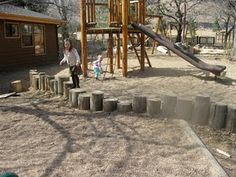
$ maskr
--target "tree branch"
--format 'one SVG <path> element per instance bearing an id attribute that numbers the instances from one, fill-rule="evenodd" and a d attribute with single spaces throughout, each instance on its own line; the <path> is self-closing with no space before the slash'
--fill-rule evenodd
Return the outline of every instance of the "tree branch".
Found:
<path id="1" fill-rule="evenodd" d="M 9 0 L 1 2 L 0 1 L 0 5 L 7 4 L 13 2 L 13 0 Z"/>
<path id="2" fill-rule="evenodd" d="M 195 6 L 199 4 L 200 2 L 201 1 L 197 1 L 197 2 L 188 7 L 187 10 L 188 11 L 194 7 Z"/>

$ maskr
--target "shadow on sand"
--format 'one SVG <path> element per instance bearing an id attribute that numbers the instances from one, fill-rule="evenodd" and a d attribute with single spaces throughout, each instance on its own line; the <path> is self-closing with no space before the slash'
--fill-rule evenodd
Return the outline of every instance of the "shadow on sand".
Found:
<path id="1" fill-rule="evenodd" d="M 129 77 L 133 78 L 136 77 L 142 78 L 155 77 L 180 77 L 191 76 L 201 80 L 208 81 L 214 81 L 220 84 L 225 85 L 233 85 L 233 83 L 236 83 L 236 80 L 228 77 L 221 77 L 210 75 L 211 76 L 208 75 L 203 71 L 196 68 L 197 69 L 193 68 L 145 68 L 145 71 L 140 71 L 139 67 L 135 67 L 128 73 Z"/>
<path id="2" fill-rule="evenodd" d="M 0 110 L 7 112 L 21 113 L 27 115 L 32 115 L 46 123 L 62 135 L 66 142 L 62 150 L 51 162 L 46 168 L 43 173 L 40 177 L 48 177 L 53 175 L 54 171 L 60 167 L 65 159 L 68 153 L 73 153 L 73 144 L 79 146 L 79 151 L 84 150 L 89 157 L 93 158 L 96 154 L 90 151 L 89 147 L 83 147 L 83 145 L 79 145 L 75 141 L 79 142 L 84 140 L 84 138 L 92 138 L 96 142 L 102 139 L 107 139 L 108 141 L 112 141 L 117 142 L 121 140 L 124 140 L 125 151 L 122 153 L 117 161 L 111 165 L 111 167 L 104 175 L 108 177 L 113 176 L 114 172 L 121 168 L 125 166 L 132 157 L 132 152 L 136 143 L 150 144 L 151 145 L 162 146 L 166 145 L 189 150 L 191 149 L 198 148 L 198 144 L 180 146 L 175 143 L 177 142 L 164 143 L 160 141 L 156 140 L 152 140 L 142 135 L 137 131 L 135 127 L 122 121 L 107 113 L 97 113 L 89 116 L 85 113 L 69 113 L 59 112 L 47 111 L 41 108 L 40 109 L 40 105 L 32 104 L 33 107 L 7 106 L 0 106 Z M 71 118 L 82 119 L 87 122 L 89 127 L 93 128 L 91 132 L 83 132 L 83 130 L 79 130 L 78 134 L 76 134 L 76 140 L 72 135 L 70 131 L 67 126 L 65 127 L 55 120 L 53 120 L 51 116 L 66 116 Z M 110 127 L 109 130 L 112 128 L 112 133 L 100 127 L 104 124 L 99 124 L 99 119 L 106 123 L 106 126 Z M 133 119 L 135 121 L 135 114 Z M 50 102 L 46 103 L 50 105 Z"/>

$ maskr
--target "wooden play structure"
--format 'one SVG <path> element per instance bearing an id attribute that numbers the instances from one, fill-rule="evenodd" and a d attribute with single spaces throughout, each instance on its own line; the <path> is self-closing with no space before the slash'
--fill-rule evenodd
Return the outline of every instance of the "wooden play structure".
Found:
<path id="1" fill-rule="evenodd" d="M 83 76 L 86 77 L 87 73 L 88 66 L 87 37 L 88 34 L 109 34 L 108 46 L 109 68 L 109 72 L 112 73 L 114 72 L 113 53 L 113 48 L 115 43 L 117 50 L 116 59 L 118 68 L 122 68 L 122 75 L 127 77 L 128 61 L 127 63 L 128 55 L 128 42 L 129 40 L 139 61 L 141 70 L 144 70 L 145 60 L 146 59 L 149 66 L 152 67 L 150 62 L 144 46 L 145 38 L 144 34 L 139 31 L 128 27 L 132 23 L 139 23 L 144 24 L 146 13 L 145 0 L 107 0 L 107 3 L 100 3 L 95 0 L 81 0 L 80 3 L 81 38 L 81 56 L 82 60 Z M 104 28 L 99 28 L 95 26 L 97 25 L 96 18 L 96 9 L 102 6 L 108 7 L 108 26 Z M 136 48 L 140 46 L 140 50 Z M 116 39 L 117 43 L 113 41 Z M 122 53 L 120 52 L 122 47 Z"/>
<path id="2" fill-rule="evenodd" d="M 145 49 L 145 35 L 151 38 L 155 41 L 164 46 L 182 58 L 198 68 L 209 71 L 216 75 L 220 75 L 221 72 L 227 68 L 225 66 L 213 65 L 208 64 L 202 61 L 184 49 L 174 44 L 164 37 L 157 34 L 159 26 L 157 27 L 156 32 L 144 26 L 146 15 L 146 0 L 107 0 L 107 3 L 102 3 L 95 0 L 81 0 L 80 2 L 81 42 L 81 52 L 83 76 L 87 78 L 88 63 L 87 40 L 87 34 L 108 34 L 109 37 L 108 42 L 108 49 L 109 67 L 108 71 L 112 73 L 114 72 L 113 55 L 113 48 L 115 43 L 116 45 L 117 51 L 116 55 L 117 67 L 122 69 L 122 75 L 126 77 L 128 69 L 128 47 L 129 41 L 140 63 L 140 70 L 143 71 L 145 66 L 145 60 L 151 68 L 151 64 Z M 102 6 L 108 7 L 108 27 L 99 28 L 97 27 L 96 16 L 96 9 Z M 159 21 L 161 21 L 161 17 L 159 17 Z M 117 38 L 116 42 L 113 41 Z"/>

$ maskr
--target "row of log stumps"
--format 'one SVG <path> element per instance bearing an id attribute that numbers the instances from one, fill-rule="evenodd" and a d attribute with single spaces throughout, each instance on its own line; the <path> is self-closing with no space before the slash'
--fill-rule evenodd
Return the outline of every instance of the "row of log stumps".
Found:
<path id="1" fill-rule="evenodd" d="M 61 96 L 69 100 L 69 104 L 73 107 L 81 110 L 102 111 L 107 112 L 111 112 L 116 111 L 124 113 L 132 111 L 135 113 L 145 113 L 153 117 L 165 117 L 170 119 L 174 118 L 183 119 L 190 123 L 196 124 L 198 125 L 209 126 L 215 129 L 224 129 L 230 132 L 236 133 L 236 105 L 229 105 L 222 103 L 212 102 L 209 96 L 200 95 L 196 96 L 194 100 L 187 98 L 180 98 L 175 95 L 164 95 L 160 98 L 150 98 L 145 96 L 139 95 L 135 95 L 132 100 L 119 100 L 116 98 L 108 98 L 104 97 L 104 92 L 96 90 L 91 93 L 86 93 L 85 89 L 77 88 L 72 88 L 73 85 L 69 78 L 65 76 L 58 76 L 56 77 L 47 75 L 43 72 L 38 72 L 34 70 L 30 70 L 30 85 L 33 90 L 50 91 L 54 95 Z"/>

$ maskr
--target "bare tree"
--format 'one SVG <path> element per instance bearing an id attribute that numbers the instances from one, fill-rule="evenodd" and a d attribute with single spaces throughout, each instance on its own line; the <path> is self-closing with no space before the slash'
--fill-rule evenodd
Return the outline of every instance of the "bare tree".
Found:
<path id="1" fill-rule="evenodd" d="M 213 6 L 214 12 L 213 16 L 214 15 L 216 19 L 216 22 L 218 22 L 218 24 L 221 24 L 221 29 L 225 29 L 224 38 L 224 47 L 227 48 L 228 46 L 228 40 L 230 36 L 234 29 L 235 16 L 233 11 L 231 7 L 230 6 L 229 2 L 221 0 L 218 1 L 215 1 Z"/>
<path id="2" fill-rule="evenodd" d="M 69 33 L 69 27 L 70 27 L 72 23 L 77 23 L 74 21 L 72 21 L 74 17 L 78 17 L 79 13 L 79 2 L 76 0 L 49 0 L 49 2 L 48 2 L 53 10 L 51 11 L 54 13 L 56 12 L 59 17 L 66 22 L 61 26 L 61 30 L 63 38 L 67 38 L 70 36 Z"/>
<path id="3" fill-rule="evenodd" d="M 177 42 L 181 42 L 183 33 L 186 27 L 186 23 L 191 12 L 194 8 L 202 2 L 202 0 L 164 0 L 160 0 L 160 6 L 159 10 L 163 16 L 167 17 L 168 18 L 176 24 L 175 27 L 177 31 L 176 43 Z"/>
<path id="4" fill-rule="evenodd" d="M 231 53 L 231 58 L 235 60 L 236 58 L 236 27 L 235 29 L 236 25 L 236 0 L 225 0 L 228 2 L 227 6 L 229 11 L 230 11 L 234 18 L 234 30 L 233 28 L 234 32 L 234 38 L 233 47 Z"/>
<path id="5" fill-rule="evenodd" d="M 37 12 L 44 13 L 47 11 L 48 5 L 48 0 L 2 0 L 1 2 L 0 0 L 0 5 L 7 4 L 11 4 L 17 6 L 18 6 L 32 10 Z"/>
<path id="6" fill-rule="evenodd" d="M 217 12 L 215 15 L 221 18 L 224 22 L 225 29 L 226 33 L 225 35 L 226 41 L 224 42 L 227 42 L 228 36 L 227 36 L 230 32 L 234 31 L 234 38 L 233 45 L 231 53 L 231 57 L 232 59 L 236 59 L 236 27 L 235 29 L 236 23 L 236 0 L 204 0 L 210 2 L 215 3 Z M 233 25 L 229 25 L 233 23 L 235 24 Z M 220 13 L 220 17 L 219 15 Z"/>

